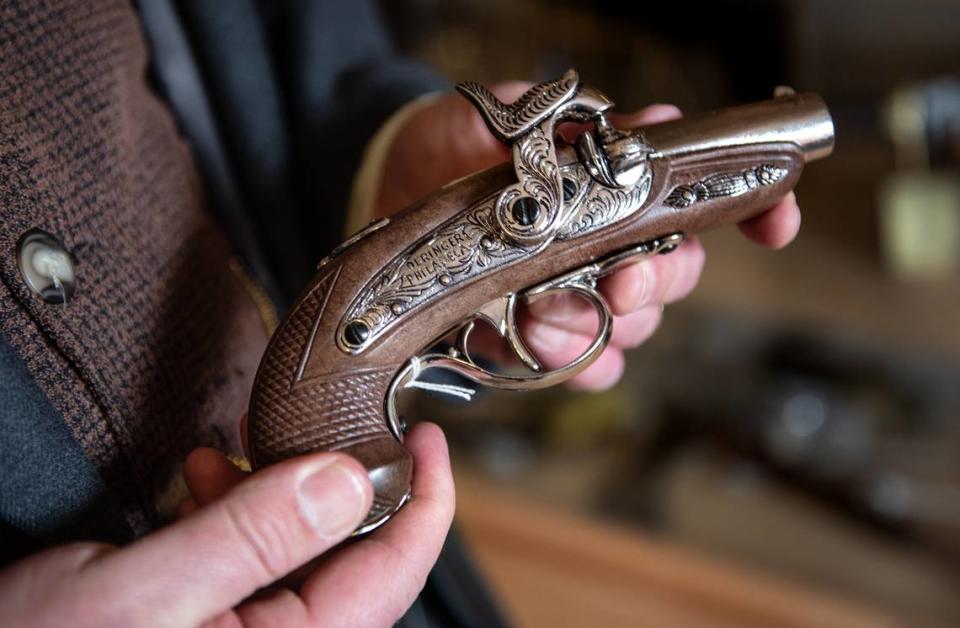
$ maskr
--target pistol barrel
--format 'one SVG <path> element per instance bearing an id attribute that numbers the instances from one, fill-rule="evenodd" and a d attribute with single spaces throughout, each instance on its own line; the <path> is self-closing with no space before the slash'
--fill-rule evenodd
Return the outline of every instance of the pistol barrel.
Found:
<path id="1" fill-rule="evenodd" d="M 643 131 L 645 138 L 656 150 L 649 159 L 668 158 L 695 152 L 755 144 L 786 142 L 796 144 L 802 150 L 805 163 L 831 155 L 834 144 L 834 126 L 829 112 L 821 97 L 812 93 L 791 94 L 764 101 L 695 115 L 678 120 L 646 127 Z"/>

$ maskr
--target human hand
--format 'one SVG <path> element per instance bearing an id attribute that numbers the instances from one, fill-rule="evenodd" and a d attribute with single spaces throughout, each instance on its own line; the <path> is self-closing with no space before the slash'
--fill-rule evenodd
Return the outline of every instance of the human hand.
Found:
<path id="1" fill-rule="evenodd" d="M 508 160 L 510 151 L 490 134 L 478 112 L 465 99 L 453 94 L 439 98 L 412 115 L 398 132 L 386 160 L 377 205 L 378 216 L 390 215 L 450 181 Z M 692 291 L 699 279 L 706 255 L 698 239 L 689 237 L 674 253 L 631 264 L 600 280 L 598 286 L 615 317 L 610 345 L 592 365 L 569 381 L 573 386 L 593 390 L 607 389 L 618 381 L 624 371 L 624 350 L 643 344 L 659 325 L 664 305 L 682 299 Z M 598 322 L 592 307 L 576 297 L 556 296 L 532 304 L 521 318 L 521 332 L 528 345 L 549 369 L 567 365 L 584 351 L 591 342 Z M 796 236 L 800 223 L 800 211 L 792 191 L 771 209 L 738 225 L 745 237 L 770 248 L 783 248 Z M 631 114 L 610 114 L 609 119 L 618 128 L 633 128 L 682 117 L 674 105 L 651 105 Z M 481 325 L 475 333 L 478 349 L 488 357 L 508 359 L 502 343 L 496 342 L 493 331 Z M 512 102 L 531 85 L 517 82 L 498 85 L 491 90 L 504 102 Z"/>
<path id="2" fill-rule="evenodd" d="M 404 439 L 416 462 L 412 499 L 386 526 L 328 556 L 314 569 L 298 592 L 283 588 L 246 599 L 346 539 L 370 509 L 373 491 L 362 466 L 347 455 L 322 452 L 284 461 L 251 475 L 240 471 L 212 449 L 197 450 L 188 458 L 184 472 L 193 494 L 181 520 L 122 549 L 99 543 L 76 543 L 44 551 L 0 572 L 0 611 L 4 625 L 31 626 L 306 626 L 389 626 L 397 620 L 415 599 L 439 553 L 453 516 L 454 493 L 445 441 L 438 427 L 419 423 Z"/>

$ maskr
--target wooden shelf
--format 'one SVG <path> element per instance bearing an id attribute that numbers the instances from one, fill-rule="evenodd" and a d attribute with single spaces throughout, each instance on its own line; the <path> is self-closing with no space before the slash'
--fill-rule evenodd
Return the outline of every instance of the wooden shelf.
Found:
<path id="1" fill-rule="evenodd" d="M 534 502 L 491 485 L 469 471 L 457 471 L 458 523 L 498 599 L 518 626 L 605 626 L 709 628 L 774 626 L 788 628 L 874 628 L 886 626 L 928 626 L 935 625 L 814 592 L 740 567 L 712 560 L 635 531 Z"/>

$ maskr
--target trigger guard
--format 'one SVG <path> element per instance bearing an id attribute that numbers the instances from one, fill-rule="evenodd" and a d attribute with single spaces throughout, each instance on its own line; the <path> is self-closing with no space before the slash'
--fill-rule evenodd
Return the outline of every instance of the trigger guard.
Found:
<path id="1" fill-rule="evenodd" d="M 612 315 L 604 299 L 593 286 L 576 283 L 570 283 L 538 291 L 537 297 L 553 293 L 574 292 L 582 296 L 595 306 L 600 320 L 597 331 L 589 346 L 575 359 L 562 367 L 548 371 L 529 375 L 505 375 L 492 372 L 476 364 L 464 350 L 453 350 L 448 353 L 428 353 L 418 358 L 420 371 L 430 368 L 445 368 L 459 374 L 476 383 L 500 389 L 516 391 L 542 389 L 562 383 L 583 371 L 596 361 L 608 344 L 612 330 Z M 390 427 L 399 438 L 402 431 L 394 409 L 394 396 L 410 381 L 413 370 L 412 360 L 400 370 L 391 385 L 387 402 L 387 415 Z M 475 320 L 470 320 L 467 325 L 475 324 Z"/>

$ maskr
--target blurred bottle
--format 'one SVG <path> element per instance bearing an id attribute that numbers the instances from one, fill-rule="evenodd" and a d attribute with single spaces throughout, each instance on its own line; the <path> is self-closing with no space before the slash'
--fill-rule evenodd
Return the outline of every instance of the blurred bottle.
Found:
<path id="1" fill-rule="evenodd" d="M 894 273 L 907 278 L 933 278 L 955 273 L 960 267 L 960 79 L 949 78 L 899 89 L 890 96 L 885 110 L 884 123 L 895 148 L 897 169 L 880 188 L 879 199 L 881 247 L 886 261 Z"/>

